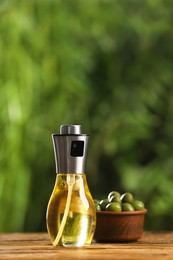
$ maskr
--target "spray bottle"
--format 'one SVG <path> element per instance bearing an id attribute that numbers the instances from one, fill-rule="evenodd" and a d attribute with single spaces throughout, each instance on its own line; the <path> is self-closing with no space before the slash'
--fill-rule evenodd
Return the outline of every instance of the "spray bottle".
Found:
<path id="1" fill-rule="evenodd" d="M 62 125 L 60 128 L 60 134 L 53 134 L 52 137 L 54 149 L 56 168 L 56 180 L 54 188 L 48 204 L 46 219 L 48 232 L 51 240 L 54 246 L 78 247 L 90 245 L 95 231 L 96 221 L 96 213 L 93 199 L 89 190 L 85 173 L 85 166 L 89 135 L 85 134 L 81 134 L 81 125 Z"/>

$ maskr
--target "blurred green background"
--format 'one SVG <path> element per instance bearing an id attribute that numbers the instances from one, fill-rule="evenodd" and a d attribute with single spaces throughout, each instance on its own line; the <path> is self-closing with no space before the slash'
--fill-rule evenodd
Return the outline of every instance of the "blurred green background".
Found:
<path id="1" fill-rule="evenodd" d="M 91 134 L 86 173 L 89 186 L 94 198 L 104 198 L 111 190 L 126 191 L 132 192 L 136 198 L 144 201 L 148 210 L 145 228 L 149 230 L 173 230 L 172 212 L 173 204 L 173 9 L 172 0 L 147 0 L 143 1 L 135 0 L 32 0 L 28 1 L 20 0 L 1 0 L 0 5 L 0 161 L 0 232 L 46 231 L 45 218 L 47 204 L 55 182 L 55 166 L 51 134 L 59 131 L 59 125 L 64 124 L 81 124 L 84 132 Z"/>

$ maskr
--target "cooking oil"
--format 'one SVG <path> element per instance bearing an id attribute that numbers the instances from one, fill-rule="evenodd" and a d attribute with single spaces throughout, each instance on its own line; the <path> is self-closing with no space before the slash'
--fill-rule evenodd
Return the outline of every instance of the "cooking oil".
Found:
<path id="1" fill-rule="evenodd" d="M 95 231 L 96 219 L 96 215 L 94 203 L 86 181 L 86 176 L 84 173 L 80 174 L 66 174 L 58 173 L 56 176 L 56 180 L 53 192 L 50 199 L 48 206 L 46 219 L 48 232 L 53 245 L 60 245 L 68 247 L 71 246 L 77 246 L 77 247 L 90 245 Z"/>

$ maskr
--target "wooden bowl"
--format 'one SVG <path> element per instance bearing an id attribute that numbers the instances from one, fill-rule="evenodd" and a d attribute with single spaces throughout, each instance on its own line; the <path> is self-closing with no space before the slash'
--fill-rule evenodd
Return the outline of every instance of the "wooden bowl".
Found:
<path id="1" fill-rule="evenodd" d="M 145 215 L 148 211 L 145 209 L 140 211 L 126 212 L 121 212 L 101 211 L 97 211 L 96 215 L 97 217 L 96 231 L 95 232 L 94 239 L 98 242 L 109 242 L 130 241 L 135 241 L 141 238 L 143 230 L 144 224 Z"/>

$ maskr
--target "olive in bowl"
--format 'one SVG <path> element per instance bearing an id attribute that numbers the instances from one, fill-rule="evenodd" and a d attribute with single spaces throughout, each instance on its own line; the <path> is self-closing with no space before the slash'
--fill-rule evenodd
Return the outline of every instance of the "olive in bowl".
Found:
<path id="1" fill-rule="evenodd" d="M 100 242 L 112 242 L 127 241 L 127 242 L 131 241 L 135 241 L 141 238 L 143 232 L 145 216 L 147 212 L 147 208 L 146 210 L 144 204 L 142 201 L 135 200 L 129 195 L 130 200 L 128 201 L 122 199 L 125 196 L 121 196 L 121 200 L 120 202 L 114 201 L 108 194 L 108 200 L 106 205 L 106 199 L 104 199 L 104 208 L 96 211 L 97 219 L 96 228 L 94 236 L 95 241 Z"/>

